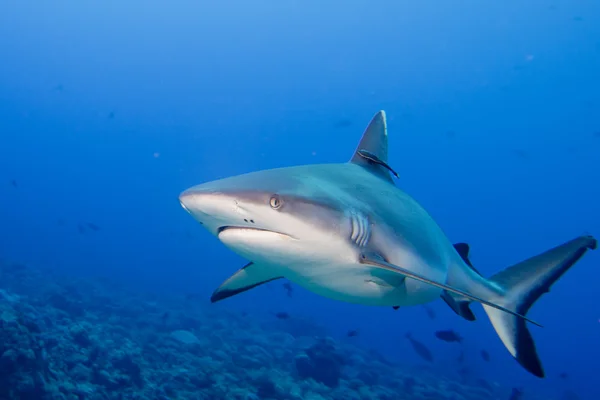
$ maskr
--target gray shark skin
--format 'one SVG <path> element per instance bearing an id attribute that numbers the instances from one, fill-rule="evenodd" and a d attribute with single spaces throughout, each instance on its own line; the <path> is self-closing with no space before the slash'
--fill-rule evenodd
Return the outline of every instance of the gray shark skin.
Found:
<path id="1" fill-rule="evenodd" d="M 468 258 L 469 246 L 463 243 L 453 245 L 430 215 L 410 196 L 395 186 L 392 176 L 399 176 L 388 164 L 388 140 L 385 113 L 381 110 L 373 117 L 350 161 L 346 163 L 296 166 L 253 172 L 197 185 L 181 193 L 179 200 L 184 209 L 229 248 L 250 262 L 224 282 L 212 295 L 211 302 L 219 301 L 278 278 L 285 278 L 317 294 L 336 300 L 365 305 L 395 307 L 423 304 L 441 298 L 459 315 L 468 320 L 474 320 L 475 316 L 469 308 L 471 301 L 481 303 L 500 338 L 513 357 L 534 376 L 543 377 L 544 373 L 531 335 L 526 325 L 526 313 L 537 299 L 590 249 L 597 248 L 597 240 L 590 236 L 581 236 L 507 269 L 487 279 L 474 268 Z"/>

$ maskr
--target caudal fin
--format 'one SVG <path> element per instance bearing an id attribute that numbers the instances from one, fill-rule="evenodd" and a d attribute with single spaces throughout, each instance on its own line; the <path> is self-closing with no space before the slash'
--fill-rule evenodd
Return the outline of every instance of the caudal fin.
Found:
<path id="1" fill-rule="evenodd" d="M 532 306 L 541 296 L 549 291 L 551 286 L 581 258 L 588 249 L 597 249 L 597 240 L 591 236 L 581 236 L 545 252 L 506 269 L 492 277 L 491 281 L 502 288 L 505 293 L 500 302 L 505 307 L 512 310 L 524 316 Z M 538 377 L 544 377 L 544 371 L 538 356 L 533 339 L 523 319 L 483 304 L 483 306 L 491 322 L 503 343 L 514 358 L 528 371 Z"/>

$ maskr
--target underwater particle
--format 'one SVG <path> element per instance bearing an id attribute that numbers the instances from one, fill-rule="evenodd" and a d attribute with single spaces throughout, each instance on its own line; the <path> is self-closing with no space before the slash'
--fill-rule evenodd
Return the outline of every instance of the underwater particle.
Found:
<path id="1" fill-rule="evenodd" d="M 581 22 L 583 21 L 583 17 L 579 16 L 574 16 L 573 19 L 573 21 L 577 22 Z"/>
<path id="2" fill-rule="evenodd" d="M 13 178 L 10 182 L 10 183 L 14 188 L 18 188 L 18 182 L 14 179 Z"/>
<path id="3" fill-rule="evenodd" d="M 115 115 L 115 112 L 114 111 L 110 111 L 108 114 L 107 118 L 110 119 L 114 119 Z"/>
<path id="4" fill-rule="evenodd" d="M 86 228 L 85 228 L 84 224 L 80 223 L 78 223 L 77 227 L 79 235 L 80 234 L 84 234 L 86 232 Z"/>
<path id="5" fill-rule="evenodd" d="M 154 152 L 153 155 L 154 158 L 158 158 L 160 157 L 160 153 L 158 152 Z"/>
<path id="6" fill-rule="evenodd" d="M 446 137 L 450 139 L 452 139 L 456 137 L 456 132 L 452 130 L 448 130 L 447 132 L 446 130 Z"/>
<path id="7" fill-rule="evenodd" d="M 359 331 L 356 329 L 352 330 L 349 330 L 346 335 L 348 337 L 355 337 L 359 335 Z"/>
<path id="8" fill-rule="evenodd" d="M 529 54 L 525 56 L 525 60 L 529 62 L 530 62 L 534 60 L 534 56 L 533 54 Z"/>
<path id="9" fill-rule="evenodd" d="M 458 333 L 453 330 L 441 330 L 435 332 L 435 336 L 439 339 L 446 342 L 454 342 L 461 343 L 463 339 Z"/>
<path id="10" fill-rule="evenodd" d="M 311 154 L 312 156 L 316 156 L 317 152 L 316 154 L 316 151 L 312 151 Z"/>
<path id="11" fill-rule="evenodd" d="M 423 359 L 429 362 L 433 362 L 433 356 L 430 350 L 422 343 L 413 338 L 410 332 L 405 335 L 405 336 L 409 341 L 411 345 L 417 354 Z"/>

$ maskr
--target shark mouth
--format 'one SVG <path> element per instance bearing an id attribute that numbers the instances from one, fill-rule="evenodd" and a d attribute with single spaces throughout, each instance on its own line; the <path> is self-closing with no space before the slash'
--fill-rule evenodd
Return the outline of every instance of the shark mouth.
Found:
<path id="1" fill-rule="evenodd" d="M 271 230 L 252 227 L 244 226 L 222 226 L 217 229 L 217 236 L 226 231 L 232 230 L 245 231 L 251 231 L 271 233 L 283 236 L 294 239 L 297 239 L 287 234 L 280 232 Z"/>

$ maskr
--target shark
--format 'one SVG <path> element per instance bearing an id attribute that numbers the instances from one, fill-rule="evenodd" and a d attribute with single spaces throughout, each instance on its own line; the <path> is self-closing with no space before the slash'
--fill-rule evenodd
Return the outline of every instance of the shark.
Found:
<path id="1" fill-rule="evenodd" d="M 582 235 L 507 268 L 490 277 L 484 277 L 469 260 L 470 246 L 466 243 L 452 243 L 430 214 L 414 199 L 395 184 L 399 174 L 388 164 L 388 133 L 386 115 L 382 109 L 372 118 L 349 161 L 341 163 L 300 165 L 257 171 L 204 183 L 185 190 L 179 196 L 180 205 L 198 222 L 226 246 L 249 262 L 222 283 L 211 296 L 211 302 L 220 301 L 272 281 L 284 278 L 318 295 L 348 303 L 395 308 L 419 305 L 442 299 L 459 316 L 469 321 L 477 319 L 470 307 L 473 303 L 481 304 L 504 346 L 523 368 L 541 379 L 545 374 L 527 323 L 539 324 L 526 316 L 535 302 L 589 250 L 597 248 L 597 241 L 592 235 Z"/>

